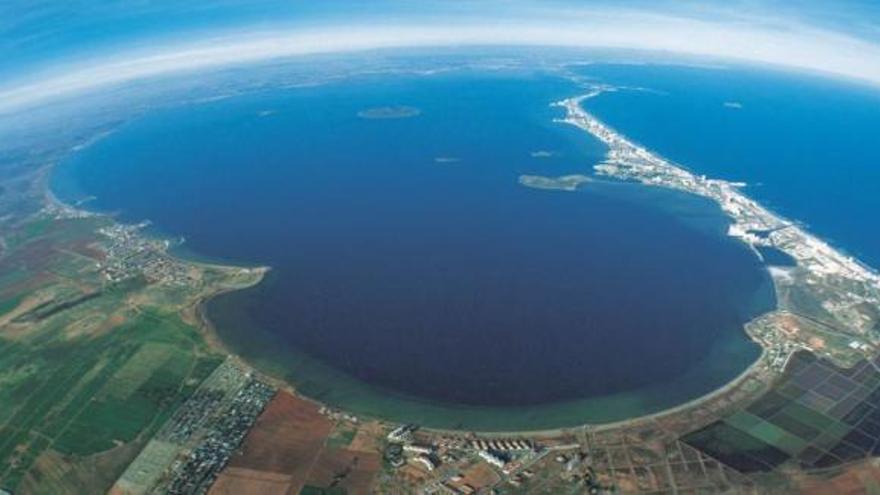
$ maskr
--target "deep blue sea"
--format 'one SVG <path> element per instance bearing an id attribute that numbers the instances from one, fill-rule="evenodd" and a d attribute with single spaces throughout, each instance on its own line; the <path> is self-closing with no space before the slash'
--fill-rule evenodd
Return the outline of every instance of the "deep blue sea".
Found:
<path id="1" fill-rule="evenodd" d="M 157 111 L 134 121 L 61 163 L 53 180 L 54 192 L 69 201 L 95 196 L 86 206 L 117 214 L 122 221 L 151 220 L 163 234 L 186 237 L 186 250 L 203 257 L 273 267 L 258 287 L 218 297 L 207 308 L 221 336 L 238 353 L 288 378 L 305 394 L 359 412 L 440 426 L 480 429 L 533 429 L 619 419 L 672 406 L 708 392 L 736 376 L 755 360 L 760 350 L 743 334 L 742 323 L 775 304 L 766 270 L 748 249 L 724 235 L 728 223 L 715 204 L 689 195 L 637 185 L 598 181 L 571 192 L 530 189 L 518 183 L 519 174 L 589 174 L 605 148 L 582 131 L 552 121 L 562 113 L 548 103 L 583 91 L 572 82 L 554 76 L 463 72 L 444 75 L 360 78 L 305 88 L 291 88 Z M 651 97 L 618 93 L 595 101 L 599 114 L 654 147 L 640 111 Z M 711 173 L 730 172 L 711 159 L 717 150 L 690 145 L 683 135 L 670 156 Z M 711 125 L 695 124 L 706 140 L 722 140 L 728 126 L 712 127 L 730 111 L 718 103 Z M 363 118 L 364 110 L 402 106 L 419 111 L 404 118 Z M 695 111 L 669 116 L 658 131 L 670 135 L 696 117 Z M 614 106 L 617 98 L 637 99 L 625 112 Z M 754 163 L 735 178 L 753 181 Z M 738 157 L 755 159 L 764 155 L 737 150 Z M 626 68 L 608 75 L 626 77 Z M 782 175 L 762 177 L 768 184 Z"/>

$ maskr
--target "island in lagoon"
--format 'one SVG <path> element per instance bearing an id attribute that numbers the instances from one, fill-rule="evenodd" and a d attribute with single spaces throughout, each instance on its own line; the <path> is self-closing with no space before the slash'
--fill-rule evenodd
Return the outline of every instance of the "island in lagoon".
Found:
<path id="1" fill-rule="evenodd" d="M 421 114 L 421 110 L 419 108 L 408 106 L 399 105 L 395 106 L 375 107 L 359 111 L 357 115 L 361 118 L 366 119 L 399 119 L 415 117 Z"/>
<path id="2" fill-rule="evenodd" d="M 574 191 L 582 184 L 595 180 L 582 174 L 572 174 L 558 177 L 547 177 L 535 175 L 521 175 L 518 182 L 524 186 L 539 189 L 552 189 L 568 191 Z"/>

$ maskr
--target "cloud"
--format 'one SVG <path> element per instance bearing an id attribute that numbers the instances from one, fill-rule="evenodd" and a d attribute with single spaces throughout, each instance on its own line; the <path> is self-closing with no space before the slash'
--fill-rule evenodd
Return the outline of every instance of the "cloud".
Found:
<path id="1" fill-rule="evenodd" d="M 243 32 L 165 45 L 149 51 L 123 52 L 48 70 L 39 75 L 0 87 L 0 113 L 7 113 L 79 93 L 148 78 L 304 55 L 351 52 L 387 48 L 408 48 L 482 45 L 493 46 L 531 46 L 638 49 L 756 62 L 856 79 L 880 86 L 880 46 L 869 41 L 804 25 L 773 25 L 720 21 L 628 12 L 603 11 L 552 20 L 547 18 L 525 21 L 509 20 L 477 23 L 447 22 L 325 26 L 320 28 Z"/>

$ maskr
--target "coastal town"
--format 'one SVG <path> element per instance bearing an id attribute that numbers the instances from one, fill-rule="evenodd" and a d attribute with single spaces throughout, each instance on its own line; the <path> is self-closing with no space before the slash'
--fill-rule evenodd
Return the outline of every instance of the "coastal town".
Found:
<path id="1" fill-rule="evenodd" d="M 880 335 L 873 331 L 880 321 L 880 274 L 806 231 L 798 225 L 775 214 L 741 191 L 745 184 L 698 175 L 636 144 L 592 115 L 582 107 L 585 102 L 614 88 L 599 87 L 584 95 L 554 103 L 567 113 L 561 121 L 584 130 L 608 146 L 607 159 L 593 167 L 599 176 L 680 190 L 714 200 L 731 220 L 728 234 L 742 241 L 761 259 L 765 256 L 763 249 L 778 250 L 793 259 L 791 266 L 774 266 L 768 263 L 781 309 L 828 327 L 829 331 L 852 336 L 852 349 L 870 356 L 880 341 Z M 570 180 L 565 177 L 565 188 L 569 187 Z"/>

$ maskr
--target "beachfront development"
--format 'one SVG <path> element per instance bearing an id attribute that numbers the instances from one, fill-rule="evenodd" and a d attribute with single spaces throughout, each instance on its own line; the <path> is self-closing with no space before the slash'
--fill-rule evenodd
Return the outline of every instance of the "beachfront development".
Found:
<path id="1" fill-rule="evenodd" d="M 790 266 L 771 266 L 770 271 L 776 286 L 780 309 L 818 323 L 832 332 L 853 336 L 850 349 L 871 354 L 880 338 L 871 332 L 880 320 L 880 274 L 806 231 L 796 223 L 775 214 L 741 191 L 745 184 L 698 175 L 636 144 L 586 111 L 581 104 L 610 89 L 601 88 L 581 96 L 561 101 L 555 104 L 565 109 L 566 115 L 562 121 L 587 131 L 608 146 L 607 159 L 594 167 L 598 175 L 621 180 L 635 181 L 648 185 L 677 189 L 714 200 L 731 219 L 728 234 L 740 240 L 755 251 L 756 255 L 763 258 L 761 248 L 777 249 L 795 260 Z M 823 352 L 823 346 L 804 345 L 814 351 Z"/>

